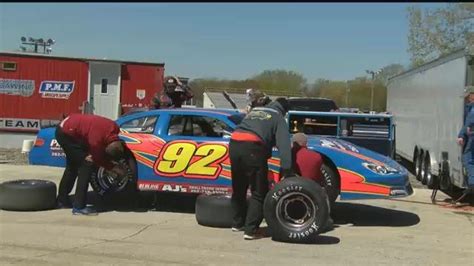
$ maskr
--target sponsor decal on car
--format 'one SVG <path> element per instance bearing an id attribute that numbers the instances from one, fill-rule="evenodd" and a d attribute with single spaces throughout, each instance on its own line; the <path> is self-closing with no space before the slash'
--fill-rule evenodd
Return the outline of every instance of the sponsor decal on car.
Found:
<path id="1" fill-rule="evenodd" d="M 56 157 L 64 157 L 66 156 L 63 150 L 59 144 L 56 139 L 52 139 L 51 143 L 50 144 L 51 156 Z"/>
<path id="2" fill-rule="evenodd" d="M 226 194 L 231 192 L 231 187 L 225 186 L 208 186 L 204 185 L 184 184 L 166 183 L 162 182 L 146 181 L 142 181 L 138 180 L 138 186 L 139 190 L 146 191 L 160 191 L 177 192 L 198 193 L 221 194 Z"/>
<path id="3" fill-rule="evenodd" d="M 171 142 L 164 146 L 162 151 L 154 167 L 157 174 L 170 177 L 181 176 L 191 178 L 214 179 L 218 177 L 222 169 L 221 163 L 228 157 L 228 148 L 226 145 L 217 143 L 203 143 L 199 144 L 193 141 L 178 141 L 174 142 Z"/>

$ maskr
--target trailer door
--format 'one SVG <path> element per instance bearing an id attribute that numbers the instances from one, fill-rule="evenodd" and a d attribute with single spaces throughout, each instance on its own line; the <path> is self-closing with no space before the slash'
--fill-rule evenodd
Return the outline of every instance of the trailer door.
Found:
<path id="1" fill-rule="evenodd" d="M 94 114 L 103 116 L 114 120 L 118 118 L 120 109 L 119 106 L 120 98 L 121 63 L 90 62 L 89 75 L 90 80 L 89 89 L 90 87 L 89 96 L 89 101 L 92 105 Z"/>

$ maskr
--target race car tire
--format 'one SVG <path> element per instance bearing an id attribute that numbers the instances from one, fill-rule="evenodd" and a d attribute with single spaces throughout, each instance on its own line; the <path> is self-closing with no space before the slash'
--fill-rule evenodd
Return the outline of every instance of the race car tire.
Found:
<path id="1" fill-rule="evenodd" d="M 211 227 L 230 228 L 232 224 L 233 217 L 231 203 L 231 194 L 213 194 L 209 195 L 205 194 L 202 194 L 197 197 L 195 205 L 195 215 L 197 223 L 200 225 Z"/>
<path id="2" fill-rule="evenodd" d="M 44 180 L 24 179 L 20 180 L 8 181 L 0 184 L 0 209 L 15 211 L 36 211 L 54 209 L 56 206 L 56 193 L 57 191 L 56 184 L 50 181 Z"/>
<path id="3" fill-rule="evenodd" d="M 90 184 L 94 191 L 101 196 L 105 197 L 111 194 L 122 192 L 136 192 L 136 182 L 137 178 L 136 163 L 131 153 L 126 159 L 122 159 L 119 163 L 125 169 L 126 173 L 124 176 L 118 177 L 114 177 L 109 173 L 102 167 L 95 167 L 91 175 Z"/>
<path id="4" fill-rule="evenodd" d="M 339 178 L 334 168 L 325 163 L 324 162 L 321 168 L 321 171 L 323 179 L 323 186 L 326 191 L 327 194 L 331 205 L 335 202 L 338 197 L 340 193 L 340 183 Z"/>
<path id="5" fill-rule="evenodd" d="M 291 177 L 284 180 L 276 184 L 272 190 L 267 194 L 264 204 L 264 215 L 272 240 L 277 241 L 295 243 L 304 243 L 313 242 L 316 238 L 326 227 L 329 216 L 329 200 L 325 190 L 315 182 L 305 178 L 299 177 Z"/>

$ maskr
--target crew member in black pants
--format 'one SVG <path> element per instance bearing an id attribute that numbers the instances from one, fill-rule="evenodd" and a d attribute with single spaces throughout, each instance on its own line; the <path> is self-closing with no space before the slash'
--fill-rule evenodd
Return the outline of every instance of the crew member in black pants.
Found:
<path id="1" fill-rule="evenodd" d="M 263 219 L 263 202 L 269 188 L 268 179 L 268 169 L 267 160 L 272 156 L 272 147 L 276 146 L 279 150 L 281 166 L 282 170 L 281 174 L 285 177 L 293 175 L 292 167 L 290 135 L 289 130 L 284 118 L 289 108 L 288 101 L 284 98 L 278 98 L 273 102 L 264 107 L 256 107 L 251 110 L 239 125 L 232 135 L 229 146 L 233 192 L 231 201 L 234 215 L 232 231 L 244 231 L 244 240 L 254 240 L 263 236 L 257 231 Z M 247 209 L 246 195 L 249 185 L 252 195 Z"/>
<path id="2" fill-rule="evenodd" d="M 59 124 L 56 129 L 55 137 L 66 155 L 66 167 L 59 185 L 58 194 L 58 207 L 73 207 L 69 199 L 69 194 L 72 190 L 77 177 L 76 191 L 74 197 L 74 207 L 86 206 L 86 196 L 90 178 L 93 168 L 93 164 L 91 161 L 87 161 L 86 158 L 88 155 L 86 143 L 81 143 L 64 134 Z"/>
<path id="3" fill-rule="evenodd" d="M 77 176 L 76 190 L 74 200 L 72 204 L 72 213 L 75 215 L 97 215 L 97 212 L 92 208 L 86 206 L 86 201 L 88 186 L 92 171 L 94 165 L 101 167 L 114 172 L 119 175 L 125 175 L 125 170 L 120 166 L 111 162 L 113 160 L 117 161 L 125 156 L 125 148 L 123 143 L 119 138 L 120 129 L 115 122 L 107 118 L 95 115 L 77 114 L 72 114 L 64 119 L 56 129 L 56 138 L 59 144 L 64 151 L 66 156 L 67 165 L 62 178 L 60 182 L 58 194 L 58 207 L 68 206 L 70 203 L 68 199 L 68 195 L 71 191 Z"/>

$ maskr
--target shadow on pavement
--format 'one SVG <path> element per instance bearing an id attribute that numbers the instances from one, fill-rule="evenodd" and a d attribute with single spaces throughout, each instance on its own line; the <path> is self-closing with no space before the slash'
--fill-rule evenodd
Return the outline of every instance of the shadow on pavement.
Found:
<path id="1" fill-rule="evenodd" d="M 147 212 L 151 211 L 195 214 L 195 204 L 197 195 L 193 195 L 170 193 L 140 192 L 138 197 L 131 196 L 130 193 L 118 193 L 103 197 L 100 196 L 91 190 L 88 194 L 88 204 L 94 205 L 99 212 L 107 212 L 111 211 L 126 212 Z M 340 225 L 349 224 L 353 224 L 353 226 L 384 226 L 391 227 L 412 226 L 418 224 L 420 220 L 419 216 L 413 213 L 404 211 L 356 203 L 336 202 L 331 212 L 331 216 L 334 221 L 335 229 Z M 321 236 L 323 238 L 317 241 L 331 244 L 336 240 Z"/>
<path id="2" fill-rule="evenodd" d="M 305 245 L 331 245 L 338 244 L 340 243 L 340 239 L 338 237 L 323 235 L 319 235 L 314 239 L 315 240 L 310 242 L 294 243 L 286 243 L 286 244 Z"/>
<path id="3" fill-rule="evenodd" d="M 101 196 L 92 191 L 89 191 L 87 197 L 87 203 L 92 205 L 100 212 L 108 212 L 112 211 L 125 212 L 142 212 L 155 211 L 166 212 L 189 213 L 195 213 L 195 202 L 198 195 L 187 195 L 171 193 L 140 192 L 137 197 L 130 193 L 116 193 L 111 195 Z M 74 196 L 70 196 L 71 202 Z"/>
<path id="4" fill-rule="evenodd" d="M 418 224 L 420 220 L 419 216 L 413 213 L 404 211 L 356 203 L 336 202 L 333 209 L 331 211 L 331 217 L 333 218 L 335 225 L 352 224 L 355 226 L 382 226 L 393 227 L 412 226 Z"/>

